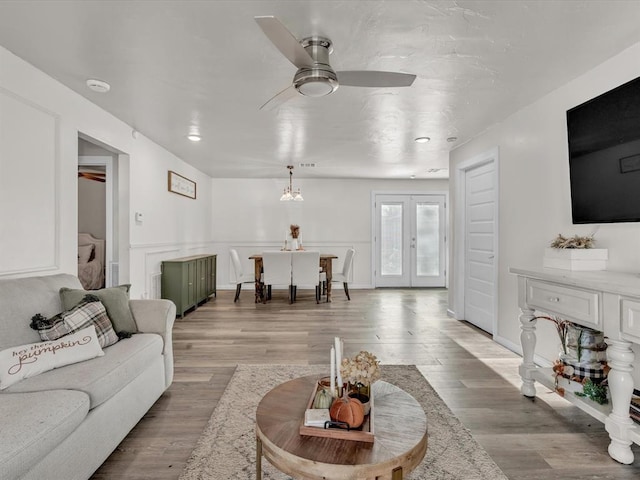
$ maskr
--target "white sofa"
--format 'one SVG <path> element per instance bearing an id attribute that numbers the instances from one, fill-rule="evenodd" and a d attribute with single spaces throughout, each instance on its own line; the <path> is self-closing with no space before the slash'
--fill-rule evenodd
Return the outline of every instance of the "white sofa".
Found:
<path id="1" fill-rule="evenodd" d="M 56 480 L 87 479 L 92 475 L 169 386 L 173 377 L 172 330 L 176 309 L 172 302 L 165 300 L 130 300 L 129 305 L 139 332 L 106 348 L 103 356 L 58 368 L 18 382 L 0 392 L 0 476 L 3 480 L 22 479 Z M 29 327 L 31 317 L 37 313 L 52 316 L 62 311 L 59 291 L 61 287 L 81 289 L 80 281 L 72 275 L 56 275 L 18 279 L 0 280 L 0 350 L 41 341 L 38 332 Z"/>

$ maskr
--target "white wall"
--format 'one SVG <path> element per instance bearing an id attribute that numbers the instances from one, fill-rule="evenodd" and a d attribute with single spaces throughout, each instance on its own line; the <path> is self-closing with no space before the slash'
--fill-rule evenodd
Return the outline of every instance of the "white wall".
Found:
<path id="1" fill-rule="evenodd" d="M 640 76 L 640 42 L 573 81 L 516 113 L 477 138 L 456 149 L 450 156 L 451 187 L 450 195 L 453 202 L 457 185 L 453 173 L 459 163 L 497 146 L 500 152 L 499 277 L 499 299 L 497 340 L 519 350 L 519 333 L 516 277 L 508 273 L 509 267 L 542 266 L 543 250 L 559 232 L 566 235 L 583 235 L 592 233 L 595 225 L 573 225 L 571 217 L 566 119 L 566 110 L 632 79 Z M 612 270 L 640 272 L 640 223 L 602 224 L 596 236 L 597 246 L 609 249 L 610 258 L 608 268 Z M 550 361 L 557 357 L 559 342 L 550 322 L 538 322 L 539 339 L 537 352 Z M 455 293 L 450 290 L 450 304 Z"/>
<path id="2" fill-rule="evenodd" d="M 305 202 L 279 202 L 281 193 L 288 180 L 286 176 L 276 179 L 213 179 L 213 227 L 215 234 L 215 251 L 218 255 L 218 288 L 232 288 L 228 252 L 231 247 L 237 249 L 244 264 L 245 271 L 253 271 L 253 266 L 248 256 L 266 249 L 275 249 L 283 247 L 286 232 L 292 223 L 300 225 L 303 244 L 306 249 L 316 249 L 322 252 L 338 254 L 339 258 L 334 261 L 334 270 L 340 271 L 346 250 L 352 246 L 355 250 L 352 288 L 372 287 L 371 253 L 372 249 L 372 213 L 371 192 L 386 193 L 448 192 L 448 180 L 387 180 L 299 179 L 294 176 L 294 188 L 301 187 Z"/>
<path id="3" fill-rule="evenodd" d="M 118 162 L 120 221 L 120 282 L 132 282 L 132 298 L 152 294 L 152 279 L 159 271 L 160 259 L 210 250 L 212 236 L 211 217 L 211 179 L 141 135 L 132 137 L 132 128 L 4 49 L 0 48 L 0 192 L 0 278 L 18 277 L 36 274 L 77 273 L 77 182 L 78 136 L 80 132 L 121 152 Z M 167 191 L 167 170 L 173 170 L 195 181 L 198 186 L 198 200 L 192 200 Z M 144 222 L 136 225 L 133 216 L 135 210 L 144 213 Z"/>

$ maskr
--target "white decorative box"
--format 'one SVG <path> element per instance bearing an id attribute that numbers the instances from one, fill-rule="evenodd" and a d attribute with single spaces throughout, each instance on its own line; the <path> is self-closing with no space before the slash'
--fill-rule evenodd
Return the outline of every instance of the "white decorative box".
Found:
<path id="1" fill-rule="evenodd" d="M 588 271 L 605 270 L 608 257 L 608 249 L 568 249 L 546 248 L 543 260 L 543 267 L 579 271 Z"/>

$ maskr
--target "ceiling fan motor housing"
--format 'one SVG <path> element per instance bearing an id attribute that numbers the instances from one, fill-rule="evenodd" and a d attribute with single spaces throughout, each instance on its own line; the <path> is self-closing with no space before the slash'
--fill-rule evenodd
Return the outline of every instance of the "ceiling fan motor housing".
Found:
<path id="1" fill-rule="evenodd" d="M 330 40 L 324 37 L 309 37 L 302 40 L 301 44 L 314 60 L 314 65 L 310 67 L 303 67 L 298 70 L 294 77 L 293 84 L 297 91 L 303 95 L 314 97 L 319 97 L 327 95 L 335 91 L 339 87 L 337 76 L 335 72 L 331 67 L 329 63 L 329 55 L 333 50 L 332 45 Z"/>

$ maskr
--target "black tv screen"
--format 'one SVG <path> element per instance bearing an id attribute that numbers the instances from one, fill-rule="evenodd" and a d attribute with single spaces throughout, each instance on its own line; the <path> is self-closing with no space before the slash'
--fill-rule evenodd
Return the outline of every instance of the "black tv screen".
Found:
<path id="1" fill-rule="evenodd" d="M 573 224 L 593 223 L 640 222 L 640 77 L 616 88 L 567 111 L 567 126 L 569 151 L 572 216 Z"/>

